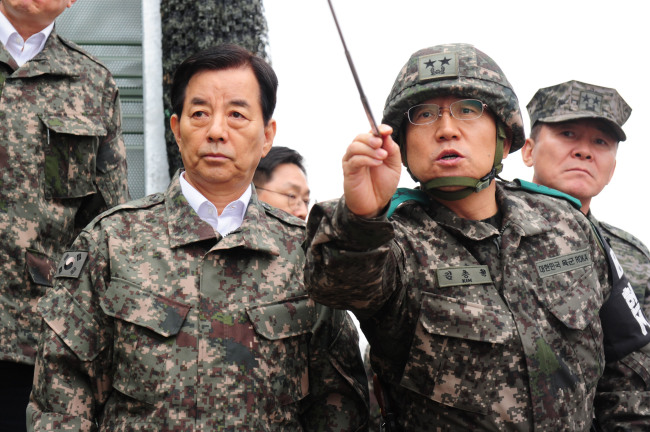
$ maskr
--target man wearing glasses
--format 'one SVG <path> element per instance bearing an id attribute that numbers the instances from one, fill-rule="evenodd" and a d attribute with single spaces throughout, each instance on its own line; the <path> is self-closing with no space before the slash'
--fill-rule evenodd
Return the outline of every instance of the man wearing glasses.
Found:
<path id="1" fill-rule="evenodd" d="M 305 281 L 315 301 L 355 313 L 371 347 L 371 362 L 383 390 L 385 420 L 393 430 L 413 431 L 448 430 L 589 430 L 594 416 L 593 402 L 606 357 L 599 311 L 614 289 L 606 257 L 588 220 L 569 198 L 554 198 L 523 182 L 493 181 L 502 168 L 502 159 L 523 146 L 525 139 L 517 96 L 500 68 L 490 57 L 469 44 L 449 44 L 416 51 L 402 69 L 386 102 L 380 137 L 367 133 L 358 135 L 343 156 L 344 198 L 317 204 L 311 211 L 307 228 Z M 403 162 L 420 187 L 412 190 L 396 190 Z"/>
<path id="2" fill-rule="evenodd" d="M 306 219 L 308 213 L 310 198 L 310 192 L 307 181 L 306 172 L 303 163 L 303 157 L 296 151 L 286 147 L 278 146 L 272 148 L 266 156 L 262 158 L 255 172 L 253 180 L 259 200 L 304 220 Z"/>

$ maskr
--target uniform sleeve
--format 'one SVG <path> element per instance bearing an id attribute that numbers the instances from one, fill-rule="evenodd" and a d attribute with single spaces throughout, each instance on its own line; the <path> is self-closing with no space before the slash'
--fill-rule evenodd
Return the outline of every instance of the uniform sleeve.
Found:
<path id="1" fill-rule="evenodd" d="M 598 383 L 594 406 L 597 420 L 602 428 L 607 431 L 633 431 L 650 430 L 650 344 L 643 348 L 629 354 L 621 360 L 606 365 L 604 373 Z"/>
<path id="2" fill-rule="evenodd" d="M 111 75 L 107 74 L 102 99 L 102 118 L 106 127 L 106 135 L 99 138 L 96 161 L 95 182 L 98 192 L 87 197 L 81 207 L 75 222 L 78 231 L 85 227 L 95 216 L 108 209 L 129 200 L 126 149 L 122 134 L 121 119 L 121 108 L 118 89 Z"/>
<path id="3" fill-rule="evenodd" d="M 603 431 L 633 431 L 650 429 L 650 343 L 617 361 L 607 363 L 604 368 L 603 374 L 598 382 L 594 402 L 595 421 Z M 609 297 L 611 290 L 611 276 L 604 282 L 603 270 L 607 276 L 610 272 L 608 261 L 603 259 L 595 262 L 602 263 L 598 268 L 602 284 L 608 288 L 603 289 L 605 302 Z M 609 323 L 602 322 L 603 326 L 608 325 L 616 325 L 616 323 Z M 596 252 L 602 252 L 601 248 Z"/>
<path id="4" fill-rule="evenodd" d="M 303 425 L 306 431 L 368 431 L 368 384 L 359 348 L 359 340 L 356 328 L 348 313 L 344 311 L 331 309 L 318 304 L 320 312 L 316 325 L 310 350 L 309 383 L 310 394 L 303 402 L 302 413 Z"/>
<path id="5" fill-rule="evenodd" d="M 346 208 L 344 197 L 338 202 L 332 201 L 316 205 L 310 214 L 307 227 L 305 281 L 307 288 L 314 299 L 319 302 L 338 309 L 350 309 L 361 319 L 369 316 L 381 308 L 396 287 L 395 280 L 397 276 L 395 255 L 392 243 L 394 236 L 393 226 L 385 217 L 369 220 L 357 217 Z"/>
<path id="6" fill-rule="evenodd" d="M 38 308 L 43 318 L 41 337 L 39 341 L 36 361 L 34 383 L 27 411 L 28 431 L 72 430 L 77 431 L 95 431 L 97 418 L 110 392 L 111 384 L 109 372 L 111 368 L 112 326 L 99 305 L 99 293 L 106 289 L 108 266 L 106 256 L 106 246 L 94 240 L 85 230 L 72 246 L 73 255 L 64 255 L 57 271 L 55 287 L 39 301 Z"/>
<path id="7" fill-rule="evenodd" d="M 108 76 L 104 95 L 103 108 L 107 120 L 107 134 L 99 146 L 97 162 L 97 186 L 108 208 L 129 201 L 127 172 L 126 151 L 122 133 L 121 118 L 121 108 L 118 90 L 112 77 Z"/>

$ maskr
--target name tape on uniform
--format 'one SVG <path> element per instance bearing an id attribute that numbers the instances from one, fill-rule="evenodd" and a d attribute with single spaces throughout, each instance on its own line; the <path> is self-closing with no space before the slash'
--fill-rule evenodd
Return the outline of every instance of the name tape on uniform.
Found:
<path id="1" fill-rule="evenodd" d="M 485 284 L 492 283 L 491 277 L 487 266 L 483 265 L 477 266 L 450 267 L 446 268 L 438 269 L 436 271 L 439 286 L 441 287 L 476 284 Z"/>
<path id="2" fill-rule="evenodd" d="M 536 262 L 535 264 L 539 275 L 543 278 L 577 269 L 582 267 L 586 267 L 592 265 L 591 257 L 587 248 L 579 251 Z"/>

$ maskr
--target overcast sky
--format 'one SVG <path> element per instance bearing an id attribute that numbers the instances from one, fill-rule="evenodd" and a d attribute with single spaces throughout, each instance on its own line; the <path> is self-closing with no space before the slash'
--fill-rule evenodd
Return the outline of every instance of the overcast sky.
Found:
<path id="1" fill-rule="evenodd" d="M 650 145 L 644 126 L 650 123 L 650 102 L 648 84 L 650 73 L 648 18 L 641 2 L 631 1 L 574 0 L 534 2 L 515 0 L 434 2 L 425 0 L 332 0 L 342 30 L 376 120 L 380 121 L 385 100 L 400 69 L 414 51 L 428 46 L 458 42 L 471 43 L 489 55 L 500 65 L 518 95 L 527 133 L 530 124 L 525 107 L 537 89 L 573 79 L 617 89 L 634 111 L 624 127 L 628 139 L 619 146 L 616 172 L 611 183 L 592 203 L 592 210 L 598 218 L 629 231 L 650 246 L 650 224 L 646 223 L 648 184 Z M 358 133 L 369 131 L 369 127 L 326 0 L 264 0 L 268 25 L 271 61 L 279 79 L 278 103 L 275 114 L 278 126 L 275 144 L 295 148 L 305 157 L 312 197 L 322 201 L 342 195 L 341 159 L 348 145 Z M 525 167 L 518 152 L 510 155 L 504 162 L 503 178 L 532 180 L 532 169 Z M 405 171 L 400 186 L 415 186 Z"/>

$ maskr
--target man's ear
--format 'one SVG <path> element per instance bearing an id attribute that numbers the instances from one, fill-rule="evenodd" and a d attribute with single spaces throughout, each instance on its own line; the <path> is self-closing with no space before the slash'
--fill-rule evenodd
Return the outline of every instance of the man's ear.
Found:
<path id="1" fill-rule="evenodd" d="M 181 141 L 182 141 L 180 133 L 180 121 L 177 114 L 173 114 L 170 119 L 170 127 L 172 131 L 176 141 L 178 148 L 179 146 L 179 152 L 181 149 Z"/>
<path id="2" fill-rule="evenodd" d="M 270 150 L 272 146 L 277 129 L 277 124 L 274 119 L 270 119 L 268 123 L 264 128 L 265 140 L 262 151 L 262 157 L 266 156 Z"/>
<path id="3" fill-rule="evenodd" d="M 532 154 L 535 143 L 532 138 L 527 138 L 524 145 L 521 150 L 521 154 L 524 164 L 528 167 L 532 167 L 534 163 L 534 159 Z"/>

